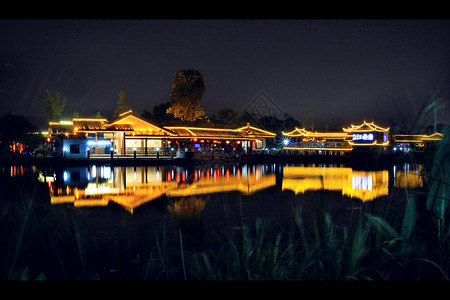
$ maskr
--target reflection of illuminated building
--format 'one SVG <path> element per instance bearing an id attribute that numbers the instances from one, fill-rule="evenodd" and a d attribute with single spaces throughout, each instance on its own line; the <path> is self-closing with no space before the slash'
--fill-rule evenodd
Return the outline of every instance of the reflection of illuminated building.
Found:
<path id="1" fill-rule="evenodd" d="M 294 166 L 292 167 L 283 167 L 283 177 L 282 190 L 293 190 L 296 194 L 303 194 L 308 191 L 326 190 L 331 191 L 342 191 L 342 195 L 363 200 L 364 201 L 371 200 L 388 194 L 389 174 L 387 170 L 377 171 L 356 171 L 349 168 L 327 167 L 305 167 Z"/>
<path id="2" fill-rule="evenodd" d="M 418 165 L 416 168 L 411 170 L 409 165 L 407 163 L 405 166 L 405 170 L 399 171 L 394 168 L 394 187 L 399 188 L 419 188 L 423 187 L 423 179 L 421 175 L 422 169 L 422 165 Z"/>
<path id="3" fill-rule="evenodd" d="M 88 206 L 106 206 L 110 202 L 114 202 L 120 205 L 130 212 L 136 207 L 165 195 L 167 190 L 176 186 L 177 182 L 163 182 L 161 178 L 159 169 L 155 167 L 118 168 L 115 175 L 109 166 L 102 166 L 100 167 L 92 166 L 88 168 L 73 168 L 64 171 L 63 177 L 65 188 L 57 188 L 50 185 L 51 204 L 68 203 L 73 203 L 75 207 Z M 80 173 L 85 175 L 89 182 L 82 186 L 74 188 L 71 180 L 72 174 L 76 173 L 81 169 Z M 77 174 L 76 178 L 80 177 Z"/>
<path id="4" fill-rule="evenodd" d="M 197 214 L 205 207 L 208 195 L 215 193 L 238 192 L 245 195 L 249 195 L 267 188 L 276 186 L 275 166 L 253 166 L 245 165 L 241 167 L 235 166 L 193 170 L 171 167 L 122 167 L 96 166 L 66 169 L 57 178 L 49 176 L 40 175 L 39 179 L 49 184 L 52 204 L 71 203 L 76 207 L 91 206 L 106 206 L 110 203 L 116 203 L 132 213 L 135 208 L 164 196 L 172 198 L 168 207 L 171 212 L 185 216 Z M 309 191 L 334 191 L 341 192 L 343 196 L 368 201 L 389 194 L 389 170 L 373 171 L 360 171 L 344 167 L 286 166 L 281 169 L 280 165 L 279 172 L 283 175 L 281 183 L 282 190 L 291 190 L 297 194 L 303 194 Z M 421 166 L 410 168 L 408 164 L 401 170 L 393 169 L 393 182 L 395 188 L 415 188 L 422 187 Z"/>
<path id="5" fill-rule="evenodd" d="M 165 195 L 171 197 L 183 197 L 223 192 L 238 191 L 247 195 L 268 187 L 275 186 L 275 174 L 265 174 L 262 166 L 250 168 L 237 168 L 227 169 L 223 168 L 219 169 L 195 170 L 189 176 L 187 170 L 181 169 L 175 171 L 173 168 L 148 167 L 129 167 L 115 168 L 113 173 L 109 166 L 98 167 L 92 166 L 88 168 L 76 168 L 65 170 L 62 177 L 66 188 L 56 187 L 53 183 L 49 183 L 51 199 L 51 204 L 73 203 L 75 207 L 88 206 L 105 206 L 112 202 L 119 204 L 131 213 L 136 207 Z M 85 174 L 86 181 L 77 188 L 69 181 L 73 178 L 81 178 L 78 173 Z"/>
<path id="6" fill-rule="evenodd" d="M 249 176 L 243 176 L 229 175 L 225 177 L 221 177 L 214 175 L 211 177 L 207 177 L 197 182 L 195 182 L 189 185 L 181 186 L 176 189 L 169 190 L 166 196 L 175 197 L 181 197 L 185 196 L 207 194 L 225 192 L 238 191 L 246 195 L 248 195 L 260 190 L 276 185 L 276 179 L 274 174 L 270 174 L 259 178 L 255 175 Z"/>
<path id="7" fill-rule="evenodd" d="M 208 196 L 203 196 L 197 197 L 193 196 L 191 197 L 184 197 L 179 200 L 172 203 L 168 205 L 168 210 L 172 213 L 179 216 L 186 217 L 191 217 L 199 214 L 205 207 Z"/>

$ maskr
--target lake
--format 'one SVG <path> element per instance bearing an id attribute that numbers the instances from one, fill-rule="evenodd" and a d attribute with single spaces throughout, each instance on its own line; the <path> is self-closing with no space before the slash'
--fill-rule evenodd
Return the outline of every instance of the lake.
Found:
<path id="1" fill-rule="evenodd" d="M 168 256 L 181 246 L 183 250 L 193 253 L 221 247 L 217 237 L 227 232 L 236 232 L 255 227 L 256 220 L 264 220 L 272 232 L 288 236 L 293 229 L 295 216 L 300 216 L 307 235 L 313 235 L 317 227 L 317 220 L 329 216 L 335 226 L 352 228 L 361 214 L 368 213 L 380 216 L 394 225 L 401 221 L 408 191 L 422 188 L 421 165 L 407 164 L 393 165 L 387 169 L 361 170 L 342 164 L 206 164 L 184 167 L 171 165 L 157 166 L 118 166 L 100 165 L 60 168 L 29 166 L 3 167 L 1 188 L 2 202 L 2 254 L 4 265 L 1 278 L 14 279 L 27 278 L 62 279 L 161 279 L 169 272 L 167 265 L 176 261 Z M 163 266 L 155 267 L 156 261 Z"/>

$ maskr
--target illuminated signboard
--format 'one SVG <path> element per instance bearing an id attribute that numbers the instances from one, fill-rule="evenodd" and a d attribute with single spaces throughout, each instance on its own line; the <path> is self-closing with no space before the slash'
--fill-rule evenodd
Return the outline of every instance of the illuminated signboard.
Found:
<path id="1" fill-rule="evenodd" d="M 194 148 L 198 148 L 197 149 L 201 147 L 202 146 L 198 143 L 194 143 Z"/>
<path id="2" fill-rule="evenodd" d="M 354 133 L 352 136 L 352 140 L 355 141 L 373 141 L 374 139 L 374 135 L 372 133 L 368 133 L 360 134 Z"/>

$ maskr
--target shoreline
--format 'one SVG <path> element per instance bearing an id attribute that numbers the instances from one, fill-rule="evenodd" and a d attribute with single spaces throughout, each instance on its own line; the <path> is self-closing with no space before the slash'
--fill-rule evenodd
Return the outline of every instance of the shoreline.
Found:
<path id="1" fill-rule="evenodd" d="M 157 158 L 153 156 L 138 156 L 135 158 L 132 156 L 114 156 L 111 160 L 110 156 L 96 156 L 85 159 L 70 159 L 59 157 L 16 157 L 0 160 L 2 166 L 22 165 L 53 166 L 74 166 L 97 165 L 128 166 L 143 165 L 193 165 L 204 164 L 227 163 L 259 164 L 282 163 L 308 163 L 331 164 L 340 164 L 349 165 L 357 167 L 371 168 L 388 167 L 396 163 L 419 162 L 423 162 L 425 157 L 423 153 L 414 153 L 406 154 L 390 153 L 362 152 L 344 156 L 322 155 L 303 155 L 281 154 L 245 154 L 235 157 L 223 155 L 212 157 L 192 156 L 194 157 L 161 157 Z"/>

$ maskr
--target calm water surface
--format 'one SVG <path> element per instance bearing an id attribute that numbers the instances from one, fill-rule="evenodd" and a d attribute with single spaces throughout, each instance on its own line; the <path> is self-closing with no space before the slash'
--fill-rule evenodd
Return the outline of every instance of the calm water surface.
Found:
<path id="1" fill-rule="evenodd" d="M 190 167 L 168 166 L 146 166 L 114 167 L 106 165 L 95 165 L 83 167 L 47 168 L 16 166 L 3 169 L 3 176 L 12 178 L 33 177 L 23 187 L 24 191 L 37 188 L 38 207 L 32 218 L 44 220 L 45 226 L 24 236 L 23 249 L 20 253 L 29 259 L 24 265 L 32 265 L 29 269 L 44 270 L 48 278 L 73 278 L 70 269 L 77 268 L 81 273 L 94 268 L 104 278 L 142 258 L 154 245 L 153 236 L 168 231 L 167 240 L 175 243 L 181 231 L 184 247 L 190 251 L 206 249 L 213 244 L 214 235 L 223 229 L 236 230 L 253 223 L 258 218 L 269 220 L 273 230 L 283 232 L 291 228 L 295 212 L 300 213 L 306 228 L 312 228 L 315 218 L 319 218 L 328 213 L 336 225 L 352 226 L 355 214 L 368 213 L 379 215 L 392 222 L 400 221 L 405 204 L 405 196 L 408 190 L 422 187 L 421 166 L 406 164 L 380 170 L 358 170 L 340 164 L 267 164 L 262 165 L 216 164 Z M 5 238 L 9 234 L 17 237 L 22 228 L 19 222 L 16 226 L 2 231 L 4 244 L 15 245 L 13 238 Z M 2 254 L 6 257 L 15 257 L 11 250 Z M 9 190 L 3 182 L 3 191 Z"/>

